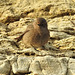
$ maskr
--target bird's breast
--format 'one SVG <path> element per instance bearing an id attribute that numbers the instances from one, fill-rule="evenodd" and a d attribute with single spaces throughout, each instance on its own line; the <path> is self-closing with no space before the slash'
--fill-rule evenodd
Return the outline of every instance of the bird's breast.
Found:
<path id="1" fill-rule="evenodd" d="M 31 43 L 33 46 L 38 47 L 43 46 L 46 42 L 47 44 L 49 36 L 47 35 L 49 35 L 48 31 L 44 30 L 46 31 L 41 30 L 37 31 L 36 29 L 34 32 L 34 33 Z"/>

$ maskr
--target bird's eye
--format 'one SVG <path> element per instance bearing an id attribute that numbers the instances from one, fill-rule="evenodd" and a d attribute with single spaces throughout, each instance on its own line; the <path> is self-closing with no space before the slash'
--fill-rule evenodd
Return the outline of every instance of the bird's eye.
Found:
<path id="1" fill-rule="evenodd" d="M 38 24 L 39 26 L 41 25 L 39 24 Z"/>

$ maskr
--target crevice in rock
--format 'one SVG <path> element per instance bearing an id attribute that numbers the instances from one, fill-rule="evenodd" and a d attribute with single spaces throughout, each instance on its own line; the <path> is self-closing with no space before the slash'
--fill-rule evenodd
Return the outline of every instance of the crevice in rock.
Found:
<path id="1" fill-rule="evenodd" d="M 20 48 L 16 42 L 12 41 L 11 40 L 11 45 L 13 46 L 17 46 L 15 47 Z"/>
<path id="2" fill-rule="evenodd" d="M 30 56 L 30 53 L 28 52 L 25 53 L 26 56 Z"/>
<path id="3" fill-rule="evenodd" d="M 51 31 L 58 32 L 62 32 L 66 33 L 70 35 L 73 35 L 74 37 L 75 33 L 75 32 L 73 28 L 70 28 L 69 27 L 65 28 L 65 29 L 61 31 L 55 30 L 49 30 Z M 55 39 L 51 37 L 49 37 L 52 39 Z M 59 37 L 58 40 L 60 40 Z"/>
<path id="4" fill-rule="evenodd" d="M 73 21 L 69 21 L 74 25 L 75 27 L 75 23 Z M 73 20 L 75 20 L 74 18 Z"/>
<path id="5" fill-rule="evenodd" d="M 57 17 L 59 17 L 70 16 L 70 13 L 72 17 L 74 14 L 75 16 L 75 12 L 72 13 L 73 12 L 68 12 L 67 10 L 67 12 L 59 14 L 56 15 L 51 17 L 51 19 L 53 19 Z"/>
<path id="6" fill-rule="evenodd" d="M 28 70 L 30 74 L 34 72 L 30 71 L 29 71 L 31 64 L 35 59 L 34 57 L 31 61 L 31 62 L 28 67 Z"/>
<path id="7" fill-rule="evenodd" d="M 8 16 L 5 22 L 6 23 L 13 23 L 11 22 L 19 21 L 20 17 L 20 15 L 16 15 L 18 16 Z"/>
<path id="8" fill-rule="evenodd" d="M 55 5 L 49 5 L 47 6 L 43 9 L 45 12 L 49 12 L 51 7 Z"/>
<path id="9" fill-rule="evenodd" d="M 34 9 L 31 10 L 24 13 L 27 15 L 32 12 L 34 12 Z M 23 16 L 22 15 L 22 17 L 23 17 Z"/>
<path id="10" fill-rule="evenodd" d="M 72 32 L 72 33 L 68 31 L 65 30 L 64 32 L 70 35 L 73 35 L 74 37 L 75 33 L 75 32 Z"/>
<path id="11" fill-rule="evenodd" d="M 75 59 L 75 51 L 73 51 L 73 56 L 72 54 L 71 58 Z M 75 49 L 74 48 L 74 50 L 75 50 Z"/>
<path id="12" fill-rule="evenodd" d="M 66 74 L 64 75 L 68 75 L 68 69 L 70 57 L 67 61 L 67 65 Z"/>
<path id="13" fill-rule="evenodd" d="M 29 13 L 34 12 L 34 9 L 31 9 L 31 10 L 24 12 L 19 15 L 9 16 L 7 16 L 5 22 L 3 23 L 10 25 L 8 24 L 16 21 L 19 21 L 21 17 L 22 18 L 26 17 Z"/>
<path id="14" fill-rule="evenodd" d="M 70 57 L 74 59 L 75 59 L 75 56 Z"/>
<path id="15" fill-rule="evenodd" d="M 31 72 L 25 72 L 27 73 L 23 73 L 13 74 L 16 75 L 25 75 L 33 73 Z"/>

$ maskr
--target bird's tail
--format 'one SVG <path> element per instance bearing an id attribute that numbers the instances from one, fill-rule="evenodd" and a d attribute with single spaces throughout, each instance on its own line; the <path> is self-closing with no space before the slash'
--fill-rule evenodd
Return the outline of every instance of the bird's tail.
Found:
<path id="1" fill-rule="evenodd" d="M 17 41 L 15 42 L 19 42 L 22 38 L 25 33 L 29 31 L 28 29 L 27 31 L 26 31 L 21 35 L 20 36 L 15 38 Z"/>
<path id="2" fill-rule="evenodd" d="M 24 34 L 20 35 L 21 36 L 14 38 L 18 41 L 15 42 L 19 42 L 22 38 Z"/>

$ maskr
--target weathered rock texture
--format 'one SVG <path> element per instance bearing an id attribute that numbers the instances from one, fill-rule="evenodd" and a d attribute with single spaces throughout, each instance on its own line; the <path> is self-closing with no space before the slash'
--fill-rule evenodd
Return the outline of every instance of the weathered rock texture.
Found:
<path id="1" fill-rule="evenodd" d="M 75 75 L 75 0 L 0 0 L 0 75 Z M 25 48 L 24 44 L 23 44 L 22 40 L 18 43 L 17 44 L 15 38 L 21 35 L 25 30 L 27 26 L 33 22 L 36 17 L 42 17 L 46 19 L 48 24 L 48 28 L 50 32 L 50 38 L 49 42 L 45 45 L 45 49 L 43 50 L 39 50 L 38 48 L 38 51 L 33 50 L 30 48 Z"/>

